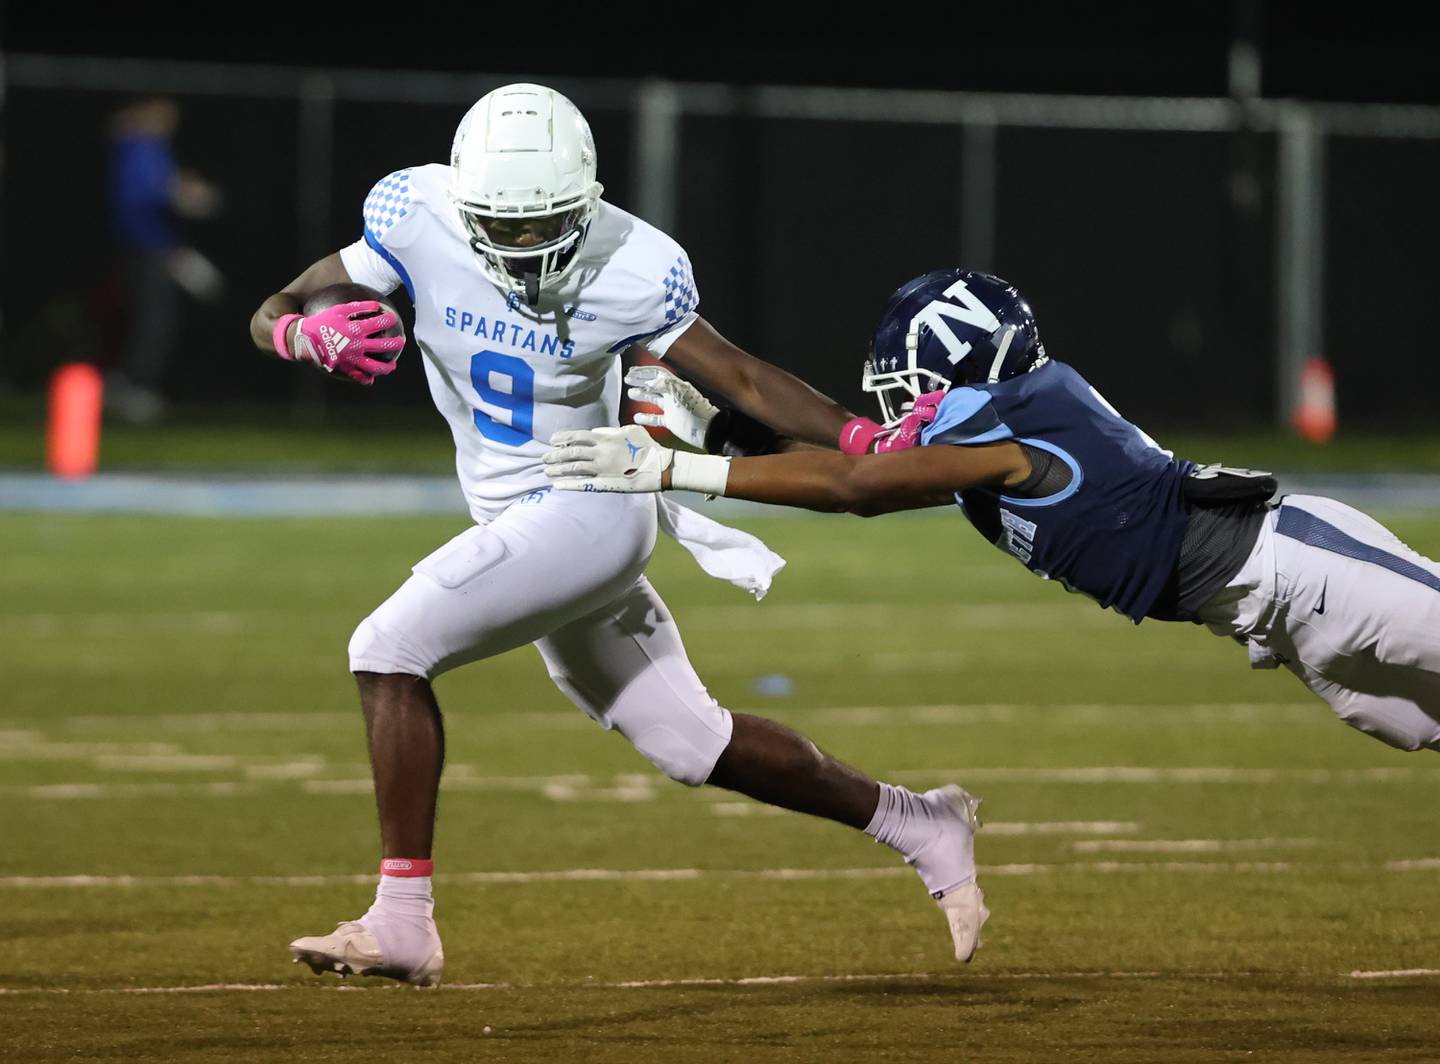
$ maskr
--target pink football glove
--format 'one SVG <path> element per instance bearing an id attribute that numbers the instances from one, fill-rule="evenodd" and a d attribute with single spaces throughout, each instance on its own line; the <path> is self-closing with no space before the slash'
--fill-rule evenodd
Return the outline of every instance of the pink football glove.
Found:
<path id="1" fill-rule="evenodd" d="M 924 427 L 934 420 L 945 391 L 939 390 L 924 394 L 916 400 L 911 410 L 895 428 L 889 430 L 868 418 L 855 418 L 842 429 L 839 442 L 840 450 L 847 455 L 861 455 L 869 453 L 885 453 L 915 446 Z"/>
<path id="2" fill-rule="evenodd" d="M 846 423 L 839 434 L 839 449 L 846 455 L 857 456 L 869 453 L 871 444 L 884 430 L 883 426 L 869 418 L 857 417 Z"/>
<path id="3" fill-rule="evenodd" d="M 276 353 L 285 359 L 310 362 L 328 373 L 337 373 L 363 385 L 373 384 L 376 378 L 393 372 L 396 367 L 395 359 L 406 343 L 403 336 L 384 337 L 377 335 L 397 324 L 397 317 L 392 313 L 374 301 L 357 301 L 337 305 L 308 316 L 295 314 L 283 315 L 276 323 L 273 337 Z M 289 325 L 298 320 L 294 350 L 290 351 L 286 341 Z M 375 359 L 371 354 L 390 355 L 389 359 Z"/>
<path id="4" fill-rule="evenodd" d="M 874 448 L 874 453 L 884 453 L 913 447 L 919 443 L 922 429 L 935 419 L 941 401 L 946 393 L 943 389 L 921 395 L 915 402 L 911 410 L 892 431 L 877 442 Z"/>

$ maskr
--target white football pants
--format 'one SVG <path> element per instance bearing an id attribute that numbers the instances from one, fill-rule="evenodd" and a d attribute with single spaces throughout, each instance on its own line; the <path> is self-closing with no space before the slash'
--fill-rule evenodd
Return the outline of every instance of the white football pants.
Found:
<path id="1" fill-rule="evenodd" d="M 350 670 L 434 677 L 454 667 L 534 642 L 556 684 L 584 712 L 607 729 L 617 729 L 668 776 L 693 786 L 704 782 L 731 738 L 731 714 L 712 699 L 689 662 L 674 619 L 642 573 L 655 545 L 657 524 L 655 496 L 548 491 L 524 497 L 488 524 L 471 527 L 415 565 L 409 579 L 358 627 L 349 645 Z"/>
<path id="2" fill-rule="evenodd" d="M 1325 497 L 1289 495 L 1268 515 L 1254 550 L 1232 582 L 1199 612 L 1201 620 L 1219 634 L 1237 636 L 1249 642 L 1252 666 L 1262 668 L 1284 665 L 1331 706 L 1342 721 L 1402 750 L 1440 749 L 1440 564 L 1419 554 L 1366 514 Z"/>

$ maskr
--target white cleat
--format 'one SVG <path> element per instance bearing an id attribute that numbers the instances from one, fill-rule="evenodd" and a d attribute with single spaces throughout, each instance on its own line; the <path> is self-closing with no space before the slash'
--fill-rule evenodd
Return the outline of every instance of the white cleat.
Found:
<path id="1" fill-rule="evenodd" d="M 316 974 L 335 972 L 342 978 L 351 974 L 378 976 L 399 980 L 418 987 L 434 987 L 440 984 L 444 963 L 443 951 L 437 937 L 434 950 L 422 964 L 410 969 L 387 965 L 375 936 L 358 922 L 344 921 L 331 934 L 298 938 L 289 945 L 295 963 L 307 963 Z"/>
<path id="2" fill-rule="evenodd" d="M 956 960 L 968 964 L 982 944 L 981 930 L 990 914 L 984 903 L 983 893 L 976 883 L 972 882 L 954 889 L 936 901 L 947 920 L 954 946 Z"/>
<path id="3" fill-rule="evenodd" d="M 936 898 L 937 904 L 946 917 L 952 938 L 957 961 L 968 964 L 982 944 L 981 931 L 990 914 L 984 903 L 984 896 L 976 881 L 972 880 Z M 976 812 L 982 801 L 956 785 L 950 785 L 935 791 L 927 792 L 926 797 L 934 796 L 949 806 L 964 827 L 963 836 L 973 864 L 974 835 L 982 826 Z"/>

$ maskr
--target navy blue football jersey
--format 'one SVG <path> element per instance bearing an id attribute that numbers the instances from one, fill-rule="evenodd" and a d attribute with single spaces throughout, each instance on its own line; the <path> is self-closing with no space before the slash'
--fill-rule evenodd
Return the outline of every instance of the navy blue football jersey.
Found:
<path id="1" fill-rule="evenodd" d="M 990 542 L 1014 556 L 1035 574 L 1062 582 L 1067 589 L 1081 592 L 1139 622 L 1154 606 L 1174 574 L 1187 519 L 1181 486 L 1193 463 L 1177 459 L 1122 417 L 1071 366 L 1052 360 L 1038 369 L 998 383 L 955 387 L 944 396 L 934 421 L 922 432 L 922 445 L 973 445 L 1012 439 L 1050 453 L 1070 466 L 1069 483 L 1060 490 L 1041 498 L 1013 498 L 989 489 L 972 489 L 955 496 L 968 519 Z"/>

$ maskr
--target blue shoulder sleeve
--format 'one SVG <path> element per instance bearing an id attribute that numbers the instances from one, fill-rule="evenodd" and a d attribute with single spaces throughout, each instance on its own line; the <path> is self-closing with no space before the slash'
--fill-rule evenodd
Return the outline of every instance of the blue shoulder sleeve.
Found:
<path id="1" fill-rule="evenodd" d="M 963 445 L 986 443 L 1013 438 L 1013 432 L 1000 418 L 994 407 L 989 393 L 975 388 L 961 387 L 950 390 L 940 403 L 935 420 L 921 432 L 922 445 L 949 444 Z"/>
<path id="2" fill-rule="evenodd" d="M 411 170 L 407 168 L 387 175 L 375 184 L 365 199 L 363 207 L 364 236 L 365 242 L 392 266 L 414 300 L 414 288 L 409 273 L 391 248 L 386 246 L 386 238 L 395 225 L 410 214 L 412 203 L 410 183 Z"/>
<path id="3" fill-rule="evenodd" d="M 621 352 L 635 344 L 645 345 L 657 356 L 663 357 L 674 337 L 666 335 L 681 324 L 686 324 L 698 305 L 699 297 L 688 255 L 682 249 L 658 281 L 640 312 L 642 331 L 628 336 L 611 345 L 608 350 L 613 353 Z"/>

